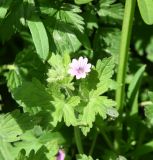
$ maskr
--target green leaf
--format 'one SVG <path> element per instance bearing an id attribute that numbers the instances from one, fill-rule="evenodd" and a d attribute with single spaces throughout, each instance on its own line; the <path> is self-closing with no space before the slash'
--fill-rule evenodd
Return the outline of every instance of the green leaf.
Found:
<path id="1" fill-rule="evenodd" d="M 94 44 L 94 49 L 97 53 L 102 52 L 103 52 L 110 55 L 115 56 L 116 60 L 117 63 L 118 59 L 118 55 L 119 51 L 120 43 L 121 32 L 120 29 L 112 27 L 103 27 L 103 30 L 99 29 L 95 35 Z"/>
<path id="2" fill-rule="evenodd" d="M 12 147 L 11 144 L 4 141 L 0 138 L 0 160 L 14 160 L 14 155 L 10 152 L 12 151 Z"/>
<path id="3" fill-rule="evenodd" d="M 40 18 L 36 16 L 34 17 L 32 18 L 34 19 L 28 20 L 28 24 L 30 31 L 31 32 L 33 41 L 37 52 L 40 57 L 44 60 L 46 60 L 49 54 L 49 45 L 48 38 L 45 27 L 43 23 L 40 19 Z"/>
<path id="4" fill-rule="evenodd" d="M 145 105 L 144 112 L 145 110 L 145 115 L 147 118 L 150 124 L 153 125 L 153 92 L 149 92 L 148 95 L 149 93 L 149 97 L 151 101 L 150 103 L 149 101 L 150 105 L 149 103 L 146 107 Z"/>
<path id="5" fill-rule="evenodd" d="M 151 0 L 138 0 L 138 5 L 141 15 L 143 19 L 146 24 L 151 25 L 153 24 L 153 15 L 152 11 L 153 5 L 153 1 Z"/>
<path id="6" fill-rule="evenodd" d="M 95 121 L 95 117 L 98 113 L 104 120 L 107 116 L 108 108 L 112 108 L 111 107 L 116 105 L 116 104 L 113 100 L 109 99 L 105 96 L 100 96 L 96 93 L 96 89 L 95 91 L 91 91 L 89 97 L 89 101 L 86 106 L 85 108 L 84 106 L 83 114 L 81 118 L 81 124 L 83 124 L 86 126 L 81 127 L 82 131 L 84 135 L 88 135 L 86 134 L 90 131 L 90 127 L 91 128 L 94 121 Z"/>
<path id="7" fill-rule="evenodd" d="M 54 104 L 55 110 L 52 114 L 54 120 L 53 121 L 53 125 L 55 125 L 58 123 L 56 122 L 61 122 L 62 118 L 63 118 L 66 125 L 68 126 L 72 125 L 75 126 L 77 121 L 76 120 L 74 109 L 74 107 L 78 105 L 80 102 L 80 98 L 77 96 L 73 96 L 66 101 L 59 99 L 55 99 L 55 101 L 52 101 L 53 106 Z"/>
<path id="8" fill-rule="evenodd" d="M 77 6 L 66 3 L 60 4 L 61 5 L 60 9 L 53 1 L 52 4 L 50 7 L 51 8 L 42 7 L 41 10 L 43 14 L 44 12 L 44 19 L 46 19 L 46 26 L 48 26 L 48 30 L 50 31 L 51 37 L 53 37 L 53 43 L 55 44 L 57 51 L 57 53 L 63 54 L 64 53 L 71 53 L 75 52 L 80 48 L 81 44 L 82 43 L 86 48 L 90 48 L 90 43 L 84 31 L 84 23 L 83 19 L 79 14 L 81 11 L 79 7 Z M 46 14 L 48 15 L 46 18 Z M 54 5 L 54 9 L 53 7 Z"/>
<path id="9" fill-rule="evenodd" d="M 5 74 L 7 81 L 7 85 L 10 90 L 14 90 L 12 89 L 16 88 L 22 84 L 22 79 L 20 73 L 19 74 L 18 70 L 16 66 L 15 69 L 11 70 L 7 73 Z"/>
<path id="10" fill-rule="evenodd" d="M 94 159 L 90 156 L 86 156 L 85 154 L 81 154 L 77 155 L 77 160 L 92 160 Z"/>
<path id="11" fill-rule="evenodd" d="M 29 130 L 33 128 L 34 124 L 33 118 L 26 113 L 20 113 L 20 112 L 16 110 L 10 113 L 4 114 L 2 114 L 0 116 L 0 139 L 2 139 L 4 141 L 8 142 L 12 142 L 20 140 L 20 137 L 19 137 L 24 131 Z"/>
<path id="12" fill-rule="evenodd" d="M 24 133 L 24 134 L 20 136 L 20 138 L 22 141 L 23 142 L 19 142 L 21 141 L 14 143 L 15 149 L 16 147 L 15 153 L 15 155 L 17 151 L 18 153 L 21 149 L 25 149 L 27 153 L 28 155 L 33 148 L 34 151 L 38 151 L 39 149 L 40 147 L 41 149 L 42 143 L 40 143 L 38 138 L 39 138 L 40 135 L 38 135 L 38 131 L 39 132 L 37 129 L 37 135 L 34 131 L 34 129 L 29 131 L 28 131 Z"/>
<path id="13" fill-rule="evenodd" d="M 58 11 L 56 15 L 56 22 L 54 27 L 53 34 L 54 41 L 58 50 L 61 52 L 59 53 L 68 52 L 66 53 L 76 52 L 79 48 L 81 45 L 80 41 L 78 39 L 76 34 L 75 33 L 74 29 L 75 29 L 79 32 L 83 32 L 83 23 L 84 25 L 83 18 L 77 14 L 80 13 L 80 9 L 78 7 L 71 5 L 66 4 L 61 8 L 62 9 Z"/>
<path id="14" fill-rule="evenodd" d="M 20 140 L 19 135 L 21 135 L 23 132 L 15 118 L 9 113 L 5 114 L 1 114 L 0 117 L 0 140 L 2 140 L 6 142 L 12 142 Z"/>
<path id="15" fill-rule="evenodd" d="M 49 89 L 54 96 L 60 95 L 60 91 L 61 89 L 68 90 L 74 90 L 73 84 L 74 83 L 70 81 L 72 81 L 73 77 L 68 74 L 68 72 L 70 61 L 70 56 L 67 54 L 63 54 L 63 56 L 61 56 L 57 54 L 52 54 L 51 58 L 48 61 L 48 62 L 51 66 L 52 67 L 48 69 L 47 77 L 48 76 L 47 80 Z"/>
<path id="16" fill-rule="evenodd" d="M 98 60 L 96 66 L 96 70 L 97 70 L 100 81 L 106 81 L 111 78 L 114 72 L 113 70 L 115 66 L 114 59 L 113 57 L 108 57 L 110 58 L 105 58 L 102 60 Z"/>
<path id="17" fill-rule="evenodd" d="M 42 135 L 41 136 L 39 139 L 39 141 L 43 144 L 45 144 L 49 142 L 50 141 L 57 141 L 58 144 L 62 144 L 65 143 L 65 140 L 61 133 L 57 132 L 46 132 Z"/>
<path id="18" fill-rule="evenodd" d="M 111 19 L 115 21 L 116 20 L 122 20 L 123 18 L 123 10 L 124 12 L 123 7 L 124 6 L 120 3 L 116 3 L 115 4 L 116 0 L 101 0 L 100 3 L 100 10 L 98 12 L 99 16 L 102 17 L 106 22 L 106 20 L 109 21 L 106 19 Z"/>
<path id="19" fill-rule="evenodd" d="M 117 160 L 127 160 L 127 158 L 123 156 L 119 155 L 116 159 Z"/>
<path id="20" fill-rule="evenodd" d="M 51 96 L 46 90 L 44 86 L 36 79 L 33 79 L 32 83 L 27 81 L 23 82 L 21 86 L 13 90 L 13 95 L 15 99 L 16 100 L 17 100 L 20 105 L 23 106 L 25 111 L 32 112 L 37 112 L 43 109 L 43 110 L 47 110 L 49 109 L 50 111 L 53 110 L 53 106 L 51 104 L 52 97 Z"/>
<path id="21" fill-rule="evenodd" d="M 141 157 L 141 156 L 146 154 L 152 152 L 153 148 L 153 141 L 150 141 L 144 144 L 140 144 L 142 145 L 137 148 L 137 150 L 136 148 L 132 154 L 133 156 L 138 158 Z"/>
<path id="22" fill-rule="evenodd" d="M 6 0 L 2 2 L 0 2 L 0 19 L 3 19 L 5 17 L 8 10 L 12 2 L 12 0 Z"/>
<path id="23" fill-rule="evenodd" d="M 140 84 L 143 74 L 145 70 L 145 67 L 147 66 L 143 65 L 136 73 L 130 83 L 129 88 L 128 86 L 128 91 L 127 95 L 129 100 L 129 106 L 133 106 L 134 108 L 133 104 L 134 106 L 134 102 L 137 94 L 139 90 Z M 136 108 L 135 110 L 137 110 Z"/>
<path id="24" fill-rule="evenodd" d="M 153 102 L 153 92 L 149 91 L 148 94 L 151 101 Z"/>
<path id="25" fill-rule="evenodd" d="M 24 50 L 18 53 L 15 59 L 15 61 L 13 65 L 8 66 L 9 71 L 5 73 L 6 78 L 7 82 L 7 85 L 10 91 L 18 87 L 22 84 L 22 81 L 26 79 L 26 80 L 30 80 L 34 77 L 39 78 L 37 79 L 42 80 L 44 78 L 44 74 L 41 73 L 47 72 L 46 71 L 45 66 L 39 57 L 34 51 L 33 49 L 27 48 L 29 49 L 24 49 Z"/>
<path id="26" fill-rule="evenodd" d="M 153 125 L 153 104 L 151 105 L 145 106 L 144 111 L 145 111 L 145 115 L 147 118 L 149 122 L 149 123 Z"/>
<path id="27" fill-rule="evenodd" d="M 26 153 L 26 152 L 23 148 L 19 153 L 15 160 L 27 160 Z"/>
<path id="28" fill-rule="evenodd" d="M 133 28 L 133 33 L 135 33 L 132 38 L 133 40 L 132 44 L 133 43 L 135 47 L 135 49 L 141 57 L 142 55 L 146 56 L 149 61 L 153 62 L 153 53 L 152 55 L 153 49 L 153 34 L 152 25 L 146 25 L 143 21 L 139 14 L 136 12 L 138 14 L 134 15 L 138 18 L 135 19 L 135 22 Z M 145 33 L 144 31 L 145 29 Z M 142 34 L 139 34 L 140 33 Z"/>
<path id="29" fill-rule="evenodd" d="M 48 61 L 51 66 L 51 67 L 48 71 L 47 76 L 48 74 L 48 79 L 46 80 L 50 83 L 62 80 L 66 77 L 67 77 L 68 73 L 68 67 L 70 66 L 68 66 L 70 62 L 70 58 L 68 54 L 64 54 L 64 56 L 61 56 L 57 54 L 55 55 L 56 54 L 52 54 L 51 58 Z"/>
<path id="30" fill-rule="evenodd" d="M 30 150 L 32 151 L 29 153 L 30 154 L 26 156 L 26 154 L 25 150 L 21 150 L 18 156 L 15 160 L 43 160 L 41 159 L 45 160 L 49 160 L 46 155 L 45 153 L 49 152 L 48 151 L 45 147 L 41 147 L 36 153 L 34 150 Z"/>
<path id="31" fill-rule="evenodd" d="M 90 31 L 96 28 L 97 30 L 98 26 L 98 18 L 95 12 L 94 13 L 94 9 L 93 7 L 90 13 L 90 15 L 88 9 L 87 11 L 83 13 L 84 20 L 86 23 L 87 30 L 88 28 Z"/>
<path id="32" fill-rule="evenodd" d="M 113 70 L 115 65 L 114 62 L 114 58 L 112 57 L 108 57 L 110 58 L 105 58 L 102 60 L 98 60 L 96 66 L 96 70 L 91 73 L 92 75 L 90 79 L 90 74 L 87 78 L 86 81 L 82 81 L 80 86 L 80 90 L 79 90 L 82 100 L 85 104 L 83 105 L 84 107 L 82 110 L 83 113 L 80 114 L 80 124 L 84 124 L 83 128 L 82 126 L 81 128 L 83 132 L 84 135 L 88 135 L 87 134 L 92 126 L 92 125 L 95 120 L 96 115 L 98 115 L 99 114 L 104 120 L 107 116 L 107 114 L 115 118 L 119 115 L 118 114 L 115 108 L 111 108 L 117 104 L 112 100 L 104 96 L 100 96 L 104 93 L 111 87 L 112 82 L 111 78 L 113 74 Z M 92 77 L 93 75 L 94 77 L 93 79 Z M 97 78 L 98 76 L 98 80 L 97 82 Z"/>
<path id="33" fill-rule="evenodd" d="M 27 48 L 23 50 L 16 55 L 15 62 L 15 67 L 17 67 L 17 70 L 24 79 L 30 79 L 30 80 L 35 77 L 40 80 L 44 79 L 44 74 L 41 74 L 46 72 L 46 67 L 45 65 L 40 58 L 36 53 L 34 49 L 29 47 L 30 48 Z"/>
<path id="34" fill-rule="evenodd" d="M 65 140 L 61 133 L 57 132 L 45 131 L 45 130 L 43 131 L 40 126 L 35 126 L 33 129 L 26 132 L 22 135 L 20 137 L 21 141 L 14 143 L 15 148 L 15 152 L 13 153 L 17 154 L 15 153 L 21 150 L 21 149 L 25 149 L 26 153 L 29 154 L 31 150 L 34 150 L 36 152 L 43 146 L 45 146 L 49 151 L 49 153 L 46 153 L 47 157 L 51 157 L 55 156 L 58 151 L 60 144 L 61 146 L 64 142 L 65 144 Z"/>
<path id="35" fill-rule="evenodd" d="M 75 0 L 75 3 L 78 4 L 85 4 L 90 2 L 94 0 Z"/>
<path id="36" fill-rule="evenodd" d="M 4 42 L 10 39 L 13 34 L 17 32 L 16 31 L 20 29 L 21 25 L 20 21 L 19 19 L 21 18 L 23 11 L 23 6 L 20 0 L 15 0 L 17 1 L 12 1 L 10 6 L 9 7 L 8 13 L 5 17 L 0 23 L 0 41 L 1 39 L 3 43 Z M 3 17 L 6 11 L 5 9 L 3 10 L 2 8 L 3 15 Z M 1 7 L 0 9 L 1 11 Z"/>

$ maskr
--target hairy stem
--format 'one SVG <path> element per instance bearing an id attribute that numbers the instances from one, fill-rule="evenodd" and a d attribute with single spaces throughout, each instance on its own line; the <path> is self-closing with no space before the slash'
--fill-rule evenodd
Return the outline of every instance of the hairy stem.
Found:
<path id="1" fill-rule="evenodd" d="M 83 154 L 84 152 L 83 153 L 83 148 L 80 134 L 80 131 L 78 127 L 74 127 L 74 132 L 76 145 L 78 150 L 79 154 Z"/>
<path id="2" fill-rule="evenodd" d="M 134 13 L 135 6 L 136 0 L 126 0 L 124 15 L 123 23 L 122 27 L 121 40 L 120 46 L 119 61 L 117 76 L 117 81 L 119 85 L 119 86 L 116 91 L 116 100 L 118 109 L 121 111 L 123 110 L 124 100 L 125 82 L 126 71 L 128 59 L 128 52 L 130 43 L 130 39 L 131 35 L 133 21 Z"/>

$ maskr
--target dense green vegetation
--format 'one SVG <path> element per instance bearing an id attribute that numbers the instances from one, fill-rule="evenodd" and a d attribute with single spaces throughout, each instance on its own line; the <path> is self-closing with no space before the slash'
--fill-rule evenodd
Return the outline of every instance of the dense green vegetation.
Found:
<path id="1" fill-rule="evenodd" d="M 90 160 L 96 159 L 105 160 L 152 160 L 153 156 L 153 76 L 152 72 L 153 66 L 153 0 L 1 0 L 0 3 L 0 111 L 0 160 L 61 160 L 65 159 Z"/>

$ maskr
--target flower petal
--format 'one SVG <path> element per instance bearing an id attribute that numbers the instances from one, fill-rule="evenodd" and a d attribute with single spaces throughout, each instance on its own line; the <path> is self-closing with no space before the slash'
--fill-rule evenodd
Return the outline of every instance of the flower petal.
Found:
<path id="1" fill-rule="evenodd" d="M 90 72 L 91 70 L 91 64 L 89 63 L 90 64 L 86 64 L 85 69 L 84 67 L 85 72 Z"/>
<path id="2" fill-rule="evenodd" d="M 71 68 L 76 68 L 77 67 L 79 63 L 78 64 L 78 60 L 74 59 L 73 59 L 71 64 L 70 65 Z"/>
<path id="3" fill-rule="evenodd" d="M 92 64 L 88 63 L 88 59 L 87 58 L 83 58 L 82 56 L 77 60 L 78 59 L 73 59 L 71 64 L 70 65 L 70 69 L 68 71 L 69 74 L 73 76 L 76 76 L 76 79 L 85 78 L 87 74 L 87 73 L 91 71 L 91 65 Z"/>
<path id="4" fill-rule="evenodd" d="M 68 72 L 70 75 L 75 76 L 77 73 L 78 72 L 74 69 L 69 69 Z"/>
<path id="5" fill-rule="evenodd" d="M 63 150 L 61 148 L 58 152 L 58 154 L 56 160 L 64 160 L 65 158 L 65 154 Z"/>

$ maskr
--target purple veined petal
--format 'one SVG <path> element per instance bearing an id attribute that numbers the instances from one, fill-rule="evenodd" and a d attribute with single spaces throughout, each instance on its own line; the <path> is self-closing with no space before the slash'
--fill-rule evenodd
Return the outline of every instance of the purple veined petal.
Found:
<path id="1" fill-rule="evenodd" d="M 79 62 L 83 60 L 83 59 L 82 55 L 81 58 L 80 56 L 78 60 Z"/>
<path id="2" fill-rule="evenodd" d="M 86 58 L 84 58 L 84 64 L 86 65 L 88 63 L 88 59 Z"/>
<path id="3" fill-rule="evenodd" d="M 73 76 L 76 76 L 76 79 L 85 78 L 87 74 L 87 73 L 91 71 L 91 65 L 92 64 L 88 63 L 88 59 L 86 58 L 80 57 L 78 60 L 74 59 L 73 59 L 71 64 L 70 65 L 70 69 L 68 71 L 69 74 Z"/>
<path id="4" fill-rule="evenodd" d="M 77 70 L 71 68 L 71 69 L 68 70 L 68 73 L 73 76 L 75 76 L 77 74 Z"/>
<path id="5" fill-rule="evenodd" d="M 81 77 L 82 76 L 78 74 L 77 76 L 76 74 L 76 79 L 80 79 Z"/>
<path id="6" fill-rule="evenodd" d="M 85 78 L 86 77 L 86 73 L 85 72 L 81 74 L 81 78 Z"/>
<path id="7" fill-rule="evenodd" d="M 65 152 L 61 149 L 59 149 L 56 160 L 64 160 L 65 156 Z"/>
<path id="8" fill-rule="evenodd" d="M 70 67 L 74 68 L 74 67 L 78 66 L 78 60 L 74 59 L 73 58 L 71 65 L 70 63 Z"/>
<path id="9" fill-rule="evenodd" d="M 83 67 L 83 68 L 87 65 L 88 59 L 87 58 L 83 58 L 81 62 L 81 67 Z"/>
<path id="10" fill-rule="evenodd" d="M 76 75 L 76 79 L 85 78 L 86 77 L 86 73 L 84 72 L 85 73 L 78 74 Z"/>
<path id="11" fill-rule="evenodd" d="M 91 70 L 91 64 L 89 63 L 90 64 L 86 64 L 85 69 L 84 67 L 85 72 L 90 72 Z"/>
<path id="12" fill-rule="evenodd" d="M 91 69 L 90 68 L 86 68 L 85 71 L 87 73 L 91 71 Z"/>
<path id="13" fill-rule="evenodd" d="M 79 66 L 82 67 L 84 66 L 84 61 L 83 57 L 80 57 L 78 61 L 79 62 Z"/>

